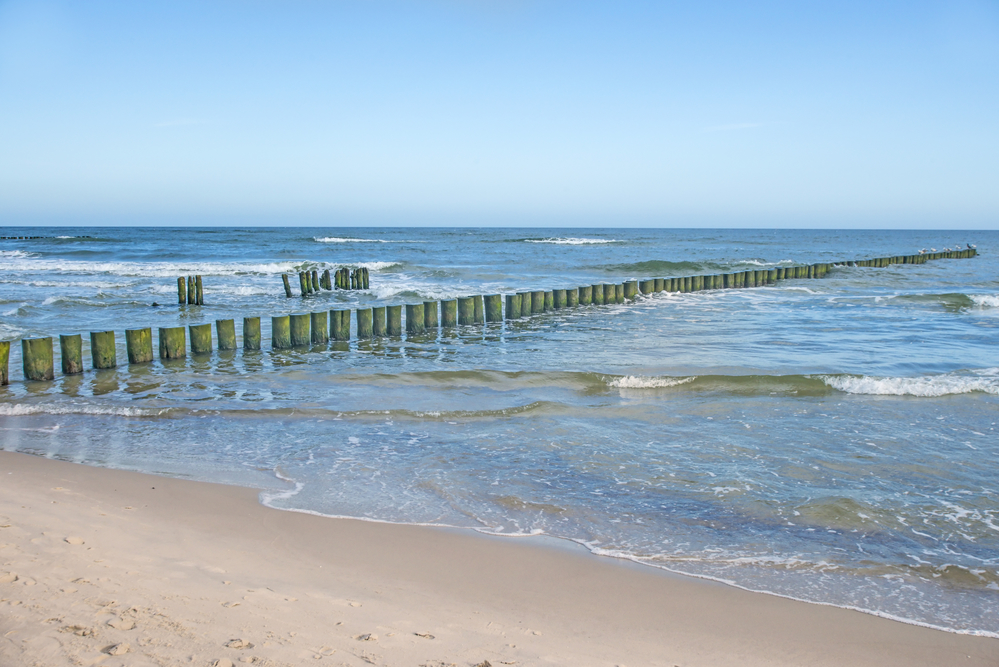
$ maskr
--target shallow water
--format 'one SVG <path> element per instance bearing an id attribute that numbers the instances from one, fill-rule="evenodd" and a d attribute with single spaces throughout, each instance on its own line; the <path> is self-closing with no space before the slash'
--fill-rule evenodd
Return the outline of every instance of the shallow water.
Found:
<path id="1" fill-rule="evenodd" d="M 837 268 L 821 280 L 790 280 L 773 287 L 640 297 L 636 303 L 582 308 L 447 333 L 275 352 L 222 353 L 31 383 L 21 382 L 19 347 L 11 346 L 12 385 L 0 390 L 0 436 L 4 447 L 77 461 L 265 488 L 264 501 L 275 507 L 390 521 L 448 524 L 513 535 L 540 532 L 581 542 L 596 551 L 800 599 L 847 606 L 958 631 L 999 634 L 999 512 L 996 423 L 999 412 L 999 232 L 865 232 L 708 230 L 176 229 L 16 229 L 19 234 L 68 237 L 0 242 L 0 339 L 116 329 L 122 361 L 124 328 L 201 323 L 260 314 L 268 346 L 269 315 L 660 277 L 873 257 L 975 242 L 980 257 L 882 268 Z M 347 265 L 369 267 L 372 290 L 285 299 L 280 272 Z M 204 275 L 206 307 L 176 306 L 176 276 Z"/>

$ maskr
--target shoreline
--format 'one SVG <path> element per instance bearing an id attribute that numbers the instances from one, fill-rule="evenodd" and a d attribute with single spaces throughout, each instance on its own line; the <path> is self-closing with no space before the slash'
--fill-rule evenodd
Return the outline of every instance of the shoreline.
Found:
<path id="1" fill-rule="evenodd" d="M 307 660 L 323 664 L 450 665 L 568 663 L 594 665 L 935 665 L 946 664 L 993 665 L 999 662 L 999 639 L 934 629 L 830 605 L 808 603 L 681 574 L 619 558 L 600 558 L 576 542 L 549 537 L 512 540 L 471 530 L 385 523 L 274 509 L 260 503 L 257 490 L 90 466 L 11 452 L 0 452 L 0 657 L 5 664 L 209 665 L 219 660 L 267 665 L 299 664 Z M 129 651 L 114 656 L 102 651 L 125 643 Z"/>

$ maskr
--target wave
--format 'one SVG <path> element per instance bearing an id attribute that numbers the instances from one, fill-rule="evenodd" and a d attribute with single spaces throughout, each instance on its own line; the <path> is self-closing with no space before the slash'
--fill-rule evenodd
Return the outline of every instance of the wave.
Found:
<path id="1" fill-rule="evenodd" d="M 100 274 L 148 278 L 175 277 L 185 275 L 222 276 L 275 275 L 309 269 L 321 270 L 348 267 L 352 268 L 363 267 L 373 271 L 380 271 L 401 264 L 389 261 L 357 262 L 344 264 L 319 261 L 286 261 L 266 263 L 218 262 L 93 262 L 66 260 L 32 259 L 26 255 L 14 257 L 14 261 L 6 262 L 3 267 L 6 271 L 23 272 L 34 277 L 39 273 L 62 274 Z"/>
<path id="2" fill-rule="evenodd" d="M 587 238 L 565 237 L 557 238 L 532 238 L 522 239 L 523 242 L 532 243 L 563 245 L 591 245 L 620 243 L 624 241 L 612 239 L 597 239 Z"/>
<path id="3" fill-rule="evenodd" d="M 924 294 L 902 294 L 888 295 L 875 297 L 875 302 L 894 301 L 905 303 L 940 305 L 945 309 L 953 312 L 977 308 L 982 309 L 999 307 L 999 294 L 934 293 Z"/>
<path id="4" fill-rule="evenodd" d="M 999 294 L 972 294 L 968 296 L 972 302 L 977 306 L 983 308 L 999 308 Z"/>
<path id="5" fill-rule="evenodd" d="M 749 259 L 747 260 L 740 260 L 733 263 L 736 265 L 741 265 L 768 266 L 768 267 L 777 266 L 785 264 L 794 264 L 794 261 L 790 259 L 781 260 L 777 262 L 769 262 L 764 260 L 754 259 Z"/>
<path id="6" fill-rule="evenodd" d="M 631 376 L 625 376 L 610 380 L 607 386 L 619 388 L 661 388 L 672 387 L 690 383 L 696 380 L 697 376 L 683 377 L 653 377 Z"/>
<path id="7" fill-rule="evenodd" d="M 375 239 L 352 238 L 346 237 L 313 237 L 313 240 L 319 243 L 387 243 L 392 242 L 387 240 Z"/>
<path id="8" fill-rule="evenodd" d="M 20 250 L 0 250 L 0 258 L 22 258 L 37 257 L 37 254 Z"/>
<path id="9" fill-rule="evenodd" d="M 0 416 L 23 416 L 43 414 L 50 415 L 70 415 L 74 414 L 93 415 L 103 415 L 133 417 L 154 417 L 163 415 L 169 412 L 169 408 L 154 409 L 130 407 L 86 404 L 77 404 L 61 405 L 48 403 L 44 404 L 0 403 Z"/>
<path id="10" fill-rule="evenodd" d="M 914 377 L 883 377 L 843 375 L 821 377 L 827 385 L 841 391 L 852 394 L 931 397 L 978 392 L 999 395 L 999 378 L 991 377 L 956 375 L 949 375 Z"/>
<path id="11" fill-rule="evenodd" d="M 722 265 L 706 262 L 683 261 L 675 262 L 663 260 L 648 260 L 642 262 L 608 265 L 599 267 L 608 272 L 650 276 L 666 276 L 689 275 L 705 271 L 714 271 L 722 269 Z"/>

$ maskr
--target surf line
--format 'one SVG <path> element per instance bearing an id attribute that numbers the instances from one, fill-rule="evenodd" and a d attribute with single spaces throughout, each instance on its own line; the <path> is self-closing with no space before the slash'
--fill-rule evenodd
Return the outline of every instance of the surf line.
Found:
<path id="1" fill-rule="evenodd" d="M 786 280 L 823 278 L 834 267 L 882 268 L 898 264 L 923 264 L 931 260 L 970 258 L 977 256 L 976 247 L 964 249 L 828 263 L 824 263 L 719 274 L 633 280 L 615 284 L 596 284 L 562 289 L 530 291 L 504 295 L 478 295 L 404 305 L 394 305 L 357 309 L 354 314 L 356 339 L 402 337 L 404 324 L 407 335 L 420 335 L 434 330 L 514 321 L 551 311 L 590 305 L 620 304 L 643 295 L 666 292 L 686 293 L 707 290 L 760 287 Z M 351 339 L 351 309 L 322 311 L 271 317 L 271 349 L 280 350 L 347 342 Z M 187 356 L 208 356 L 214 351 L 211 323 L 158 328 L 158 355 L 161 360 L 181 359 Z M 24 381 L 54 381 L 54 337 L 21 338 L 22 369 Z M 331 275 L 328 269 L 320 278 L 316 270 L 299 272 L 302 298 L 326 289 L 370 289 L 366 267 L 350 271 L 344 267 Z M 91 367 L 95 370 L 117 368 L 115 331 L 90 332 Z M 152 330 L 148 327 L 124 330 L 128 364 L 142 364 L 154 362 Z M 63 376 L 83 373 L 82 334 L 59 335 L 60 362 Z M 242 318 L 242 351 L 247 352 L 261 351 L 261 317 L 255 316 Z M 202 277 L 178 278 L 178 302 L 203 305 Z M 215 339 L 219 351 L 238 350 L 234 319 L 215 320 Z M 11 341 L 0 341 L 0 385 L 8 385 Z M 292 296 L 287 274 L 282 275 L 287 297 Z"/>

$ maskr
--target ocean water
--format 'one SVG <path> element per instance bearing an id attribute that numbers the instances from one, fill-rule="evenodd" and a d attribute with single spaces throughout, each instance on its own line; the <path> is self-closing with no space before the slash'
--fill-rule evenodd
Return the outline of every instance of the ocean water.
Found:
<path id="1" fill-rule="evenodd" d="M 999 232 L 874 231 L 322 228 L 226 229 L 17 228 L 0 232 L 48 238 L 0 242 L 0 339 L 79 333 L 97 330 L 116 329 L 119 360 L 125 360 L 124 328 L 197 324 L 227 318 L 262 315 L 264 348 L 98 371 L 39 384 L 21 381 L 19 344 L 11 345 L 11 385 L 0 389 L 0 438 L 3 448 L 96 465 L 259 487 L 262 501 L 277 508 L 395 522 L 449 525 L 508 535 L 546 534 L 576 541 L 595 551 L 755 590 L 869 612 L 959 632 L 999 635 Z M 586 307 L 440 333 L 283 351 L 269 350 L 269 315 L 739 270 L 910 253 L 976 243 L 979 257 L 882 268 L 835 268 L 822 280 L 789 280 L 772 287 L 643 296 L 632 304 Z M 286 299 L 281 284 L 282 271 L 368 266 L 372 289 Z M 176 277 L 203 275 L 206 306 L 177 306 Z"/>

